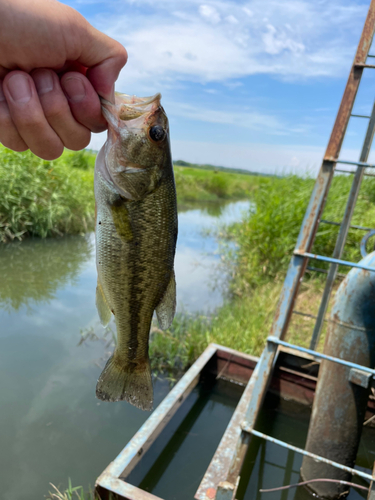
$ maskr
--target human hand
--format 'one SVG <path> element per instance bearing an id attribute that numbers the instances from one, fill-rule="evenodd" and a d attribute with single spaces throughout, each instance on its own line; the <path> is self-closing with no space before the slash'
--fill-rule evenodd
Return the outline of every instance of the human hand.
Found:
<path id="1" fill-rule="evenodd" d="M 107 125 L 101 113 L 99 95 L 112 101 L 115 80 L 127 59 L 127 53 L 122 45 L 95 29 L 75 10 L 54 0 L 0 0 L 0 142 L 5 146 L 16 151 L 30 150 L 36 155 L 47 160 L 55 159 L 62 154 L 64 147 L 74 150 L 81 150 L 89 144 L 91 133 L 105 130 Z"/>

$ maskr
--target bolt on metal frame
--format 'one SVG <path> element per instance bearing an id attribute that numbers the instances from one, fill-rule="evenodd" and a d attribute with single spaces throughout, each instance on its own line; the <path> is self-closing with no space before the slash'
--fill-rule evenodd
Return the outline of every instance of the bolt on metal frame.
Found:
<path id="1" fill-rule="evenodd" d="M 236 446 L 229 450 L 224 450 L 222 444 L 227 439 L 225 434 L 200 485 L 195 498 L 200 500 L 207 499 L 206 491 L 215 491 L 215 500 L 234 500 L 239 482 L 240 473 L 252 434 L 266 439 L 303 454 L 307 452 L 255 431 L 255 425 L 277 358 L 279 344 L 286 345 L 295 350 L 303 350 L 282 341 L 288 329 L 300 285 L 308 264 L 309 258 L 330 263 L 325 286 L 311 341 L 310 350 L 304 350 L 317 357 L 324 357 L 314 350 L 318 342 L 337 271 L 339 265 L 343 265 L 371 271 L 375 269 L 367 266 L 342 260 L 341 258 L 361 184 L 366 168 L 375 168 L 375 165 L 367 163 L 375 129 L 375 103 L 370 116 L 351 114 L 364 68 L 375 68 L 375 66 L 367 63 L 367 58 L 375 56 L 369 53 L 375 30 L 375 0 L 371 0 L 367 17 L 333 129 L 300 231 L 287 273 L 279 301 L 268 341 L 246 389 L 249 401 L 242 423 Z M 350 171 L 354 176 L 343 219 L 340 223 L 325 221 L 323 223 L 339 224 L 340 228 L 332 258 L 311 253 L 312 246 L 315 238 L 337 163 L 356 166 L 356 171 Z M 339 159 L 339 155 L 349 121 L 351 116 L 369 119 L 366 135 L 358 162 Z M 374 376 L 374 370 L 356 365 L 353 369 Z M 332 465 L 344 469 L 343 465 L 332 462 L 322 457 L 314 456 L 316 460 L 328 462 Z M 369 495 L 373 495 L 374 475 L 365 474 L 366 478 L 371 480 Z M 226 458 L 224 467 L 220 458 L 223 453 L 230 454 Z M 332 358 L 331 361 L 349 365 L 345 361 Z M 350 469 L 350 473 L 365 476 L 354 469 Z M 221 477 L 221 481 L 217 483 L 217 477 Z M 356 229 L 369 229 L 357 226 Z"/>

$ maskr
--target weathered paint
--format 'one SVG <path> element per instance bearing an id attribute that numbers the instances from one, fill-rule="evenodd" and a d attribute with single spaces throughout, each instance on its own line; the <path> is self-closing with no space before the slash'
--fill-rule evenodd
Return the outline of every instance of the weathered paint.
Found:
<path id="1" fill-rule="evenodd" d="M 314 358 L 318 359 L 320 358 L 329 361 L 337 363 L 347 367 L 368 373 L 370 375 L 375 376 L 375 370 L 357 363 L 354 363 L 345 359 L 322 353 L 288 343 L 280 340 L 275 337 L 269 336 L 266 341 L 287 347 L 292 351 L 304 353 L 309 354 Z M 338 320 L 331 318 L 330 323 L 336 325 Z M 348 324 L 344 325 L 349 328 L 353 327 L 355 326 Z M 375 307 L 374 309 L 374 316 L 375 314 Z M 340 324 L 344 324 L 342 321 Z M 350 344 L 348 347 L 350 348 Z M 374 278 L 375 281 L 375 275 Z"/>
<path id="2" fill-rule="evenodd" d="M 341 103 L 327 148 L 298 237 L 296 247 L 289 266 L 284 284 L 277 307 L 270 335 L 282 340 L 287 331 L 302 278 L 308 264 L 308 258 L 315 256 L 310 253 L 319 224 L 343 141 L 363 72 L 363 67 L 357 65 L 365 64 L 374 33 L 375 27 L 375 0 L 372 0 L 358 47 Z M 252 394 L 246 414 L 246 424 L 248 428 L 254 428 L 255 424 L 267 387 L 277 351 L 276 345 L 267 344 L 254 373 L 249 382 L 249 389 Z M 242 465 L 236 453 L 230 469 L 230 484 L 235 485 L 234 469 L 239 475 Z M 235 448 L 237 454 L 242 452 L 247 438 L 240 433 Z M 333 262 L 339 264 L 345 262 L 333 258 Z M 224 476 L 221 481 L 228 481 L 229 476 Z M 221 493 L 220 487 L 217 492 L 216 499 Z M 328 260 L 322 256 L 317 256 L 322 260 Z"/>
<path id="3" fill-rule="evenodd" d="M 354 466 L 362 430 L 369 393 L 369 383 L 364 380 L 366 375 L 374 375 L 375 357 L 375 273 L 365 270 L 365 268 L 375 268 L 375 251 L 361 261 L 362 269 L 352 269 L 340 286 L 336 294 L 330 318 L 324 350 L 325 356 L 321 364 L 306 446 L 306 450 L 314 454 L 322 456 L 351 468 Z M 304 458 L 301 473 L 304 480 L 322 477 L 346 481 L 350 480 L 351 473 L 342 469 L 318 462 L 310 458 Z M 307 487 L 316 494 L 325 498 L 340 498 L 348 487 L 335 483 L 314 483 Z M 339 362 L 332 363 L 332 357 L 340 358 Z"/>

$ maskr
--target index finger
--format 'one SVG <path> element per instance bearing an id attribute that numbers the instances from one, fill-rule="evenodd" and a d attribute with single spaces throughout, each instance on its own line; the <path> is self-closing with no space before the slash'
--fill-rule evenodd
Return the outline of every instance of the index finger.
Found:
<path id="1" fill-rule="evenodd" d="M 95 133 L 103 131 L 107 129 L 107 123 L 102 114 L 100 101 L 97 93 L 87 78 L 79 72 L 67 72 L 61 78 L 61 85 L 67 97 L 71 111 L 76 121 L 80 123 Z"/>

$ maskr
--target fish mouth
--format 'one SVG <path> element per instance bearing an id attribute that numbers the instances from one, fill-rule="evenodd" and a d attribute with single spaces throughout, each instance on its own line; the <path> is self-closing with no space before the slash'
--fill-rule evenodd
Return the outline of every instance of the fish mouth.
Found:
<path id="1" fill-rule="evenodd" d="M 138 118 L 147 113 L 153 112 L 160 107 L 161 94 L 160 93 L 147 97 L 139 97 L 116 92 L 115 95 L 115 104 L 112 103 L 103 98 L 100 98 L 103 115 L 110 124 L 114 126 L 118 126 L 118 120 L 123 121 L 129 121 Z"/>
<path id="2" fill-rule="evenodd" d="M 138 97 L 134 95 L 129 95 L 122 93 L 115 92 L 116 105 L 117 101 L 122 104 L 126 104 L 132 106 L 148 106 L 156 101 L 160 102 L 162 94 L 158 93 L 152 96 L 146 97 Z"/>

